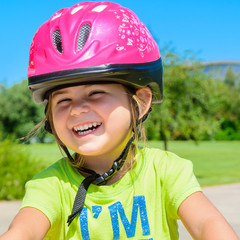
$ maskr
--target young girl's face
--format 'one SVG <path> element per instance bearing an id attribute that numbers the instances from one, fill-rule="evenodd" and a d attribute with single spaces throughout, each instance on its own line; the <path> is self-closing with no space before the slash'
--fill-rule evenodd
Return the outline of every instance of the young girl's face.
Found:
<path id="1" fill-rule="evenodd" d="M 56 132 L 61 141 L 68 147 L 74 151 L 82 155 L 85 160 L 94 157 L 95 161 L 97 158 L 114 159 L 119 156 L 131 134 L 130 128 L 131 126 L 131 116 L 129 99 L 125 89 L 121 84 L 94 84 L 92 85 L 83 85 L 66 88 L 55 91 L 52 95 L 52 112 L 53 124 Z"/>

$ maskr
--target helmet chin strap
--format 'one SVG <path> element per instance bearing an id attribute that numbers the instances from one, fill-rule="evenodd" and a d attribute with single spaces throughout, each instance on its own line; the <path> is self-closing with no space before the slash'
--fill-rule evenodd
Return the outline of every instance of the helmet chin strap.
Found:
<path id="1" fill-rule="evenodd" d="M 93 183 L 97 185 L 105 185 L 110 178 L 122 167 L 125 161 L 131 145 L 135 138 L 135 134 L 134 132 L 131 138 L 130 138 L 125 147 L 120 155 L 113 163 L 112 168 L 108 171 L 101 175 L 90 169 L 84 167 L 80 167 L 79 166 L 78 171 L 83 172 L 90 174 L 93 174 L 95 177 Z M 61 145 L 61 147 L 64 151 L 71 162 L 74 162 L 74 160 L 70 153 L 65 145 Z"/>
<path id="2" fill-rule="evenodd" d="M 101 175 L 95 172 L 94 170 L 88 169 L 84 167 L 80 167 L 79 166 L 78 171 L 86 173 L 90 175 L 84 179 L 80 185 L 75 198 L 73 206 L 71 215 L 69 215 L 67 222 L 69 226 L 77 215 L 80 213 L 83 207 L 85 201 L 87 190 L 91 183 L 93 183 L 97 185 L 105 185 L 110 178 L 117 172 L 118 172 L 125 162 L 131 145 L 135 138 L 136 134 L 139 136 L 140 135 L 139 128 L 140 122 L 142 122 L 146 120 L 148 116 L 152 109 L 150 108 L 147 114 L 144 115 L 141 119 L 137 119 L 136 124 L 137 128 L 135 133 L 134 131 L 132 136 L 127 143 L 125 147 L 120 155 L 113 163 L 112 168 L 108 171 Z M 61 148 L 63 149 L 67 156 L 70 161 L 74 163 L 74 160 L 68 149 L 64 144 L 60 144 Z M 45 124 L 45 128 L 48 132 L 52 133 L 52 130 L 48 121 L 46 121 Z M 137 113 L 139 116 L 139 110 L 137 107 Z"/>

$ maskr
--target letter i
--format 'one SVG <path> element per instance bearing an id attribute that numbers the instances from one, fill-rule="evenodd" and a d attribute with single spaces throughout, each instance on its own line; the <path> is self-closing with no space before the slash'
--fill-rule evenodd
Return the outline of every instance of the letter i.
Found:
<path id="1" fill-rule="evenodd" d="M 82 238 L 84 240 L 90 240 L 89 232 L 88 227 L 88 223 L 87 208 L 85 207 L 84 206 L 81 212 L 79 217 L 80 221 L 80 225 Z"/>

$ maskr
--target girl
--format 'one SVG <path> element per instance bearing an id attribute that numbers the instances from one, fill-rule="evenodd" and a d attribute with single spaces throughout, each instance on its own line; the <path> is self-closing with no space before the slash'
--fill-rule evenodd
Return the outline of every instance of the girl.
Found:
<path id="1" fill-rule="evenodd" d="M 156 44 L 148 31 L 133 12 L 117 4 L 109 2 L 84 2 L 67 9 L 60 10 L 39 28 L 32 41 L 28 71 L 29 77 L 29 87 L 35 102 L 44 104 L 46 111 L 45 128 L 54 135 L 60 147 L 67 156 L 40 173 L 26 184 L 26 192 L 21 209 L 13 221 L 8 231 L 0 239 L 150 239 L 178 239 L 177 221 L 179 217 L 195 239 L 239 239 L 221 215 L 204 196 L 193 174 L 191 163 L 171 153 L 156 149 L 138 148 L 137 141 L 141 133 L 142 123 L 150 112 L 152 103 L 162 102 L 162 67 L 160 55 Z M 72 156 L 68 149 L 73 151 Z"/>

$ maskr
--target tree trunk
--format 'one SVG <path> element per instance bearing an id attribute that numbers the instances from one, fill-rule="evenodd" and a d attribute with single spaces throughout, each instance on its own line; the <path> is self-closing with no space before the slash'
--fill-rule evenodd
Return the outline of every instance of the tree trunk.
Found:
<path id="1" fill-rule="evenodd" d="M 168 149 L 168 140 L 166 135 L 163 129 L 162 130 L 160 126 L 160 136 L 161 138 L 164 142 L 164 150 L 167 151 Z"/>
<path id="2" fill-rule="evenodd" d="M 167 151 L 168 149 L 168 142 L 166 138 L 164 140 L 164 150 Z"/>

